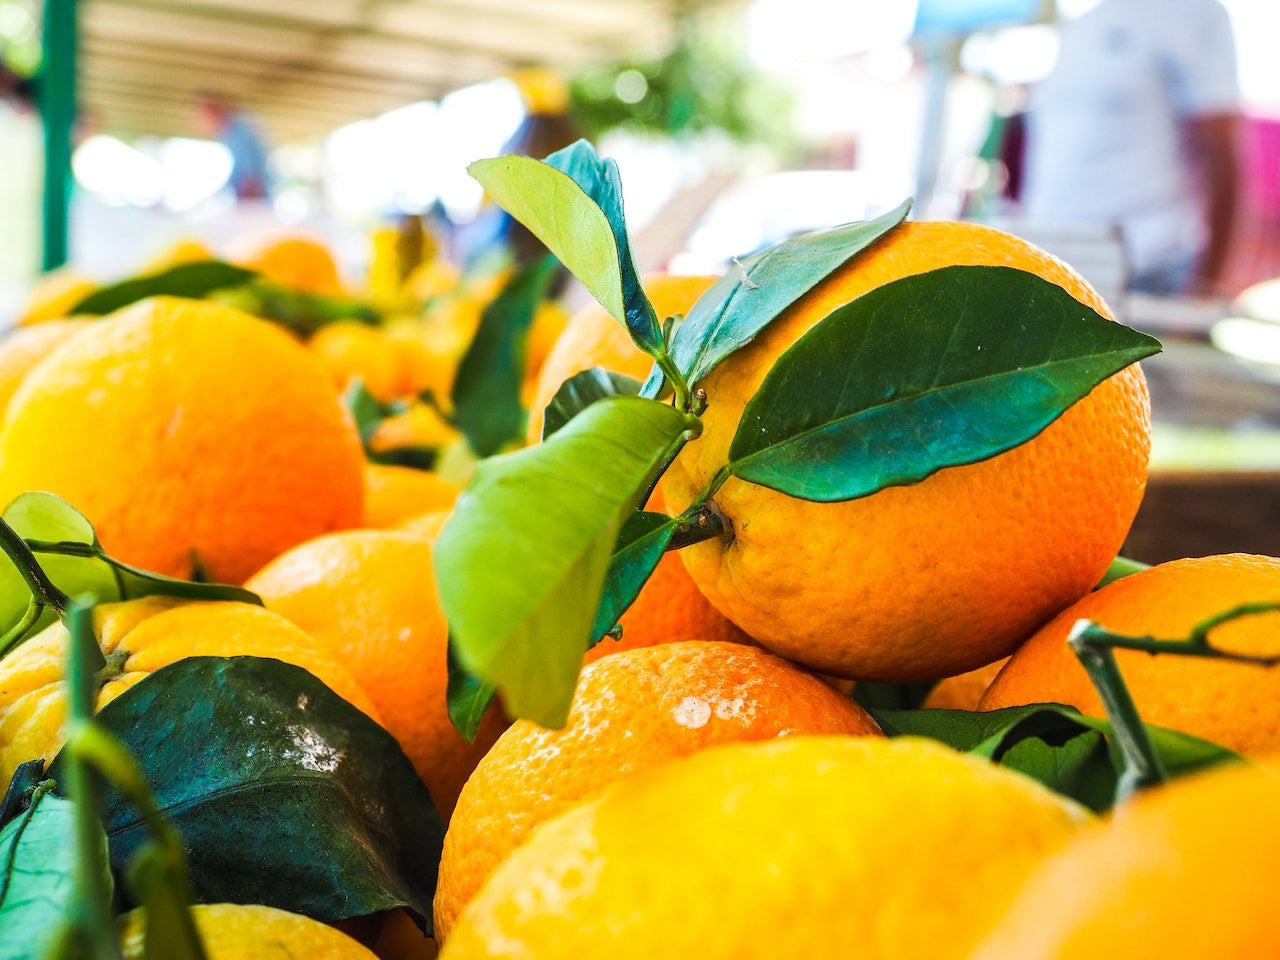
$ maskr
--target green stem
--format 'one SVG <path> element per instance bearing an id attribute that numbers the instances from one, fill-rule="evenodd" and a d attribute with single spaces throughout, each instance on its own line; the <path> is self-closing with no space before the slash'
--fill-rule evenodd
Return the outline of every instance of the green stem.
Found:
<path id="1" fill-rule="evenodd" d="M 0 660 L 24 638 L 27 632 L 38 620 L 46 608 L 42 603 L 31 597 L 21 619 L 0 638 Z"/>
<path id="2" fill-rule="evenodd" d="M 67 610 L 69 599 L 46 575 L 28 544 L 4 519 L 0 517 L 0 549 L 5 553 L 15 566 L 37 602 L 53 607 L 62 615 Z"/>
<path id="3" fill-rule="evenodd" d="M 681 518 L 681 524 L 671 538 L 666 550 L 677 550 L 706 540 L 731 536 L 732 530 L 729 521 L 713 503 L 708 502 L 703 504 L 693 513 L 686 512 Z"/>
<path id="4" fill-rule="evenodd" d="M 1102 701 L 1123 761 L 1116 788 L 1116 802 L 1121 802 L 1139 789 L 1167 781 L 1167 773 L 1120 672 L 1108 637 L 1091 632 L 1093 625 L 1081 620 L 1071 632 L 1068 642 L 1086 670 Z"/>
<path id="5" fill-rule="evenodd" d="M 79 746 L 93 729 L 92 720 L 97 692 L 95 675 L 102 665 L 102 655 L 92 631 L 92 608 L 76 604 L 67 611 L 67 625 L 70 636 L 70 653 L 68 669 L 69 705 L 69 761 L 66 773 L 69 797 L 74 803 L 78 860 L 75 879 L 77 923 L 97 957 L 121 960 L 122 953 L 110 910 L 111 893 L 106 884 L 109 869 L 101 844 L 101 828 L 102 778 L 85 760 Z"/>
<path id="6" fill-rule="evenodd" d="M 672 387 L 675 399 L 675 406 L 683 412 L 688 413 L 692 412 L 692 394 L 688 384 L 668 352 L 664 344 L 659 354 L 655 357 L 655 361 Z"/>
<path id="7" fill-rule="evenodd" d="M 1103 577 L 1095 587 L 1096 590 L 1114 581 L 1149 568 L 1150 565 L 1118 555 L 1112 562 Z"/>
<path id="8" fill-rule="evenodd" d="M 686 417 L 687 429 L 680 434 L 663 456 L 657 468 L 643 490 L 638 501 L 639 509 L 643 509 L 650 499 L 660 479 L 664 475 L 687 444 L 701 435 L 703 427 L 701 419 L 689 413 Z"/>

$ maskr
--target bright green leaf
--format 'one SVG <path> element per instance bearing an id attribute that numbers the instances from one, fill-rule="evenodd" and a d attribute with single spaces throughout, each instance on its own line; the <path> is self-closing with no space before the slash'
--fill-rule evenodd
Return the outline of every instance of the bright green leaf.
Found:
<path id="1" fill-rule="evenodd" d="M 45 791 L 38 794 L 32 807 L 9 822 L 0 832 L 0 960 L 33 960 L 42 956 L 72 910 L 75 900 L 76 845 L 72 840 L 76 834 L 74 804 Z M 104 834 L 100 840 L 104 852 L 108 843 Z M 109 890 L 111 881 L 109 875 L 102 878 Z"/>
<path id="2" fill-rule="evenodd" d="M 745 345 L 792 304 L 860 252 L 867 249 L 904 220 L 910 209 L 910 201 L 906 201 L 880 217 L 791 238 L 735 266 L 696 301 L 676 331 L 670 348 L 677 367 L 690 384 L 696 384 L 728 356 Z M 661 372 L 655 370 L 644 386 L 643 396 L 656 396 L 662 384 Z"/>
<path id="3" fill-rule="evenodd" d="M 594 367 L 577 374 L 564 382 L 554 395 L 543 413 L 542 440 L 546 439 L 561 428 L 592 403 L 610 396 L 634 396 L 639 393 L 640 383 L 633 378 L 599 367 Z"/>
<path id="4" fill-rule="evenodd" d="M 957 266 L 940 269 L 886 284 L 842 306 L 812 328 L 780 357 L 744 411 L 729 452 L 733 475 L 802 499 L 826 502 L 854 499 L 890 486 L 915 483 L 945 467 L 985 460 L 1033 438 L 1102 380 L 1160 348 L 1157 340 L 1104 318 L 1053 284 L 1027 272 L 1004 267 Z"/>
<path id="5" fill-rule="evenodd" d="M 84 298 L 69 311 L 67 315 L 106 315 L 145 298 L 164 295 L 197 299 L 205 297 L 214 291 L 245 284 L 257 275 L 254 271 L 219 261 L 200 261 L 176 265 L 158 273 L 129 279 L 98 289 Z"/>
<path id="6" fill-rule="evenodd" d="M 632 604 L 660 561 L 678 525 L 678 519 L 662 513 L 639 511 L 629 516 L 620 533 L 608 566 L 601 601 L 591 633 L 591 643 L 599 642 Z"/>
<path id="7" fill-rule="evenodd" d="M 405 905 L 425 924 L 429 919 L 444 826 L 417 774 L 395 740 L 384 729 L 304 670 L 277 660 L 248 657 L 192 657 L 156 671 L 102 709 L 95 720 L 124 744 L 142 766 L 161 812 L 183 837 L 193 891 L 198 902 L 263 903 L 331 922 Z M 113 865 L 121 869 L 150 838 L 148 826 L 125 796 L 107 788 L 105 815 Z M 62 753 L 51 766 L 49 776 L 59 780 Z"/>
<path id="8" fill-rule="evenodd" d="M 486 457 L 495 454 L 522 432 L 524 414 L 520 396 L 525 374 L 527 340 L 538 306 L 543 300 L 560 264 L 553 257 L 548 256 L 526 266 L 518 272 L 494 300 L 484 309 L 478 329 L 457 370 L 451 392 L 454 421 L 479 456 Z"/>
<path id="9" fill-rule="evenodd" d="M 692 426 L 688 417 L 663 403 L 631 397 L 615 397 L 596 402 L 543 444 L 481 462 L 435 546 L 437 586 L 464 669 L 499 688 L 508 711 L 550 727 L 563 725 L 600 602 L 606 572 L 619 532 L 681 434 Z"/>
<path id="10" fill-rule="evenodd" d="M 662 349 L 658 320 L 640 285 L 625 227 L 620 179 L 615 161 L 600 158 L 586 141 L 579 141 L 541 161 L 514 155 L 476 161 L 467 169 L 503 209 L 531 231 L 629 332 L 639 348 L 654 356 Z"/>
<path id="11" fill-rule="evenodd" d="M 450 638 L 447 645 L 447 682 L 446 697 L 448 713 L 453 726 L 466 741 L 473 742 L 485 713 L 496 695 L 496 688 L 468 673 L 457 659 L 454 641 Z"/>

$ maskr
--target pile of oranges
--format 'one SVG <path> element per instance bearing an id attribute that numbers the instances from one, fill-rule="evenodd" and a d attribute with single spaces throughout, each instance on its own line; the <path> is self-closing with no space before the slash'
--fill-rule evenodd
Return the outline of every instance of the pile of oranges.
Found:
<path id="1" fill-rule="evenodd" d="M 1280 853 L 1272 805 L 1280 798 L 1280 672 L 1241 663 L 1120 652 L 1116 659 L 1143 719 L 1227 746 L 1250 760 L 1154 788 L 1102 818 L 1025 776 L 924 739 L 887 737 L 849 693 L 850 681 L 937 682 L 930 706 L 977 710 L 1055 702 L 1101 717 L 1104 708 L 1066 639 L 1081 618 L 1123 634 L 1183 638 L 1202 620 L 1235 606 L 1280 601 L 1280 559 L 1235 555 L 1173 561 L 1093 590 L 1120 549 L 1145 490 L 1151 410 L 1138 366 L 1115 373 L 1033 439 L 994 457 L 844 503 L 813 503 L 732 478 L 715 495 L 728 533 L 665 556 L 611 637 L 588 650 L 567 725 L 552 732 L 491 707 L 471 742 L 454 730 L 446 705 L 449 628 L 434 585 L 433 548 L 467 474 L 375 462 L 377 450 L 416 445 L 442 450 L 465 444 L 437 406 L 501 278 L 466 278 L 438 260 L 369 299 L 395 306 L 381 325 L 336 321 L 305 338 L 216 301 L 156 297 L 97 320 L 63 316 L 74 297 L 32 305 L 25 323 L 0 341 L 0 502 L 32 489 L 59 494 L 86 515 L 113 557 L 166 575 L 245 585 L 265 606 L 151 598 L 98 607 L 95 629 L 115 668 L 98 706 L 165 665 L 190 655 L 270 656 L 305 668 L 392 733 L 449 823 L 428 939 L 395 913 L 348 935 L 266 907 L 197 906 L 195 918 L 213 957 L 264 956 L 276 941 L 325 957 L 566 957 L 811 957 L 840 951 L 867 957 L 1029 958 L 1271 955 L 1278 930 L 1266 898 Z M 682 511 L 723 463 L 744 407 L 781 353 L 836 307 L 894 280 L 953 264 L 1012 266 L 1039 275 L 1108 317 L 1108 308 L 1072 269 L 1008 234 L 967 224 L 908 223 L 836 271 L 706 377 L 705 431 L 664 476 L 649 508 Z M 652 362 L 601 307 L 541 306 L 526 349 L 527 443 L 539 442 L 542 410 L 564 380 L 595 365 L 642 379 Z M 26 761 L 54 756 L 67 710 L 61 670 L 68 634 L 56 624 L 0 659 L 0 780 Z M 296 237 L 241 252 L 238 259 L 281 283 L 328 296 L 345 292 L 324 246 Z M 1234 620 L 1214 636 L 1222 648 L 1253 655 L 1280 653 L 1280 611 Z M 660 317 L 686 313 L 716 278 L 654 276 L 644 286 Z M 356 377 L 371 396 L 402 411 L 363 439 L 341 398 Z"/>

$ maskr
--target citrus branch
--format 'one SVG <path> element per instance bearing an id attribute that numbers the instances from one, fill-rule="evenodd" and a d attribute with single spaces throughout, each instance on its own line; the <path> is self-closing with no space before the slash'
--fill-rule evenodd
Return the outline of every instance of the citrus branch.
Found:
<path id="1" fill-rule="evenodd" d="M 1208 635 L 1222 624 L 1242 617 L 1280 611 L 1280 602 L 1242 604 L 1210 617 L 1196 625 L 1186 639 L 1159 639 L 1149 635 L 1135 637 L 1114 633 L 1088 620 L 1080 620 L 1072 627 L 1068 642 L 1086 670 L 1102 701 L 1123 761 L 1117 788 L 1117 802 L 1136 790 L 1167 780 L 1167 774 L 1116 663 L 1114 649 L 1129 649 L 1155 654 L 1163 653 L 1225 660 L 1264 667 L 1280 665 L 1280 655 L 1261 656 L 1230 651 L 1214 646 Z"/>

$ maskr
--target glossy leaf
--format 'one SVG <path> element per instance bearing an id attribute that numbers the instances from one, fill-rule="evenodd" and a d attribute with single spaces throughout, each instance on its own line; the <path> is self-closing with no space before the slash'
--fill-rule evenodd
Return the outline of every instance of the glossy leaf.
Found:
<path id="1" fill-rule="evenodd" d="M 273 659 L 193 657 L 158 670 L 100 710 L 96 721 L 123 743 L 141 764 L 161 811 L 183 837 L 194 895 L 199 902 L 263 903 L 330 922 L 405 905 L 423 922 L 429 918 L 444 825 L 407 758 L 389 733 L 300 668 Z M 121 869 L 148 840 L 148 827 L 124 796 L 108 790 L 105 809 L 112 864 Z M 58 780 L 62 754 L 51 765 L 50 776 Z"/>
<path id="2" fill-rule="evenodd" d="M 19 495 L 3 512 L 3 518 L 28 544 L 48 578 L 69 597 L 88 597 L 95 602 L 110 602 L 159 594 L 195 600 L 232 600 L 260 605 L 261 601 L 254 593 L 233 585 L 190 582 L 142 570 L 112 558 L 102 548 L 89 521 L 70 504 L 51 493 L 35 491 Z M 0 552 L 0 633 L 17 622 L 28 604 L 29 590 L 10 559 Z M 30 636 L 55 619 L 54 611 L 47 611 L 25 634 Z"/>
<path id="3" fill-rule="evenodd" d="M 911 735 L 933 738 L 961 751 L 977 754 L 1024 773 L 1098 811 L 1108 808 L 1114 799 L 1122 762 L 1112 742 L 1112 727 L 1107 720 L 1084 715 L 1071 707 L 1055 704 L 1035 704 L 983 712 L 955 710 L 870 710 L 887 736 Z M 1178 731 L 1146 725 L 1169 776 L 1178 776 L 1240 758 L 1225 748 Z M 1088 739 L 1085 734 L 1096 734 L 1101 740 Z"/>
<path id="4" fill-rule="evenodd" d="M 733 475 L 802 499 L 826 502 L 854 499 L 890 486 L 915 483 L 945 467 L 985 460 L 1031 439 L 1105 378 L 1160 349 L 1157 340 L 1105 319 L 1054 284 L 1011 267 L 958 267 L 940 269 L 886 284 L 841 307 L 813 327 L 780 357 L 744 411 L 729 451 Z"/>
<path id="5" fill-rule="evenodd" d="M 157 273 L 128 279 L 99 289 L 88 295 L 69 311 L 67 315 L 106 315 L 145 298 L 164 295 L 197 299 L 205 297 L 215 291 L 245 284 L 257 275 L 254 271 L 220 261 L 211 260 L 179 264 Z"/>
<path id="6" fill-rule="evenodd" d="M 0 829 L 6 825 L 23 810 L 29 798 L 29 791 L 33 791 L 43 778 L 44 762 L 42 758 L 23 762 L 18 765 L 0 803 Z"/>
<path id="7" fill-rule="evenodd" d="M 447 647 L 447 683 L 446 696 L 448 712 L 451 723 L 461 736 L 469 742 L 473 742 L 486 711 L 496 696 L 496 688 L 468 673 L 458 660 L 453 639 L 449 639 Z"/>
<path id="8" fill-rule="evenodd" d="M 542 440 L 547 439 L 594 402 L 613 396 L 634 396 L 639 393 L 640 382 L 628 376 L 598 367 L 594 367 L 577 374 L 564 382 L 554 395 L 543 413 Z"/>
<path id="9" fill-rule="evenodd" d="M 34 960 L 41 957 L 70 914 L 75 900 L 76 847 L 72 839 L 76 834 L 74 807 L 71 802 L 50 793 L 38 794 L 32 807 L 9 822 L 0 832 L 0 960 Z M 109 874 L 102 879 L 110 888 Z M 102 849 L 106 848 L 105 834 L 101 839 Z"/>
<path id="10" fill-rule="evenodd" d="M 792 304 L 860 252 L 871 246 L 905 219 L 912 205 L 906 200 L 896 208 L 878 217 L 792 238 L 734 266 L 694 304 L 674 334 L 670 351 L 678 368 L 690 384 L 695 384 L 735 351 L 746 345 Z M 656 396 L 663 381 L 660 372 L 655 370 L 645 384 L 643 396 Z"/>
<path id="11" fill-rule="evenodd" d="M 655 356 L 662 346 L 657 318 L 640 285 L 625 226 L 620 179 L 615 161 L 600 158 L 586 141 L 581 140 L 541 161 L 514 155 L 476 161 L 467 169 L 504 210 L 529 229 L 630 333 L 635 343 L 644 351 Z"/>
<path id="12" fill-rule="evenodd" d="M 633 603 L 661 559 L 677 527 L 678 519 L 662 513 L 639 511 L 629 516 L 620 533 L 608 566 L 603 592 L 591 634 L 591 643 L 599 642 Z"/>
<path id="13" fill-rule="evenodd" d="M 524 416 L 521 393 L 525 375 L 528 336 L 538 307 L 543 300 L 560 264 L 553 257 L 548 256 L 526 266 L 518 272 L 493 301 L 484 308 L 478 329 L 458 367 L 451 392 L 454 421 L 480 457 L 492 456 L 522 432 Z"/>
<path id="14" fill-rule="evenodd" d="M 543 444 L 481 462 L 437 542 L 435 571 L 440 595 L 456 645 L 457 658 L 467 671 L 499 688 L 509 712 L 553 728 L 564 724 L 583 653 L 588 648 L 610 558 L 621 528 L 689 422 L 685 415 L 665 404 L 633 397 L 616 397 L 597 402 Z"/>

